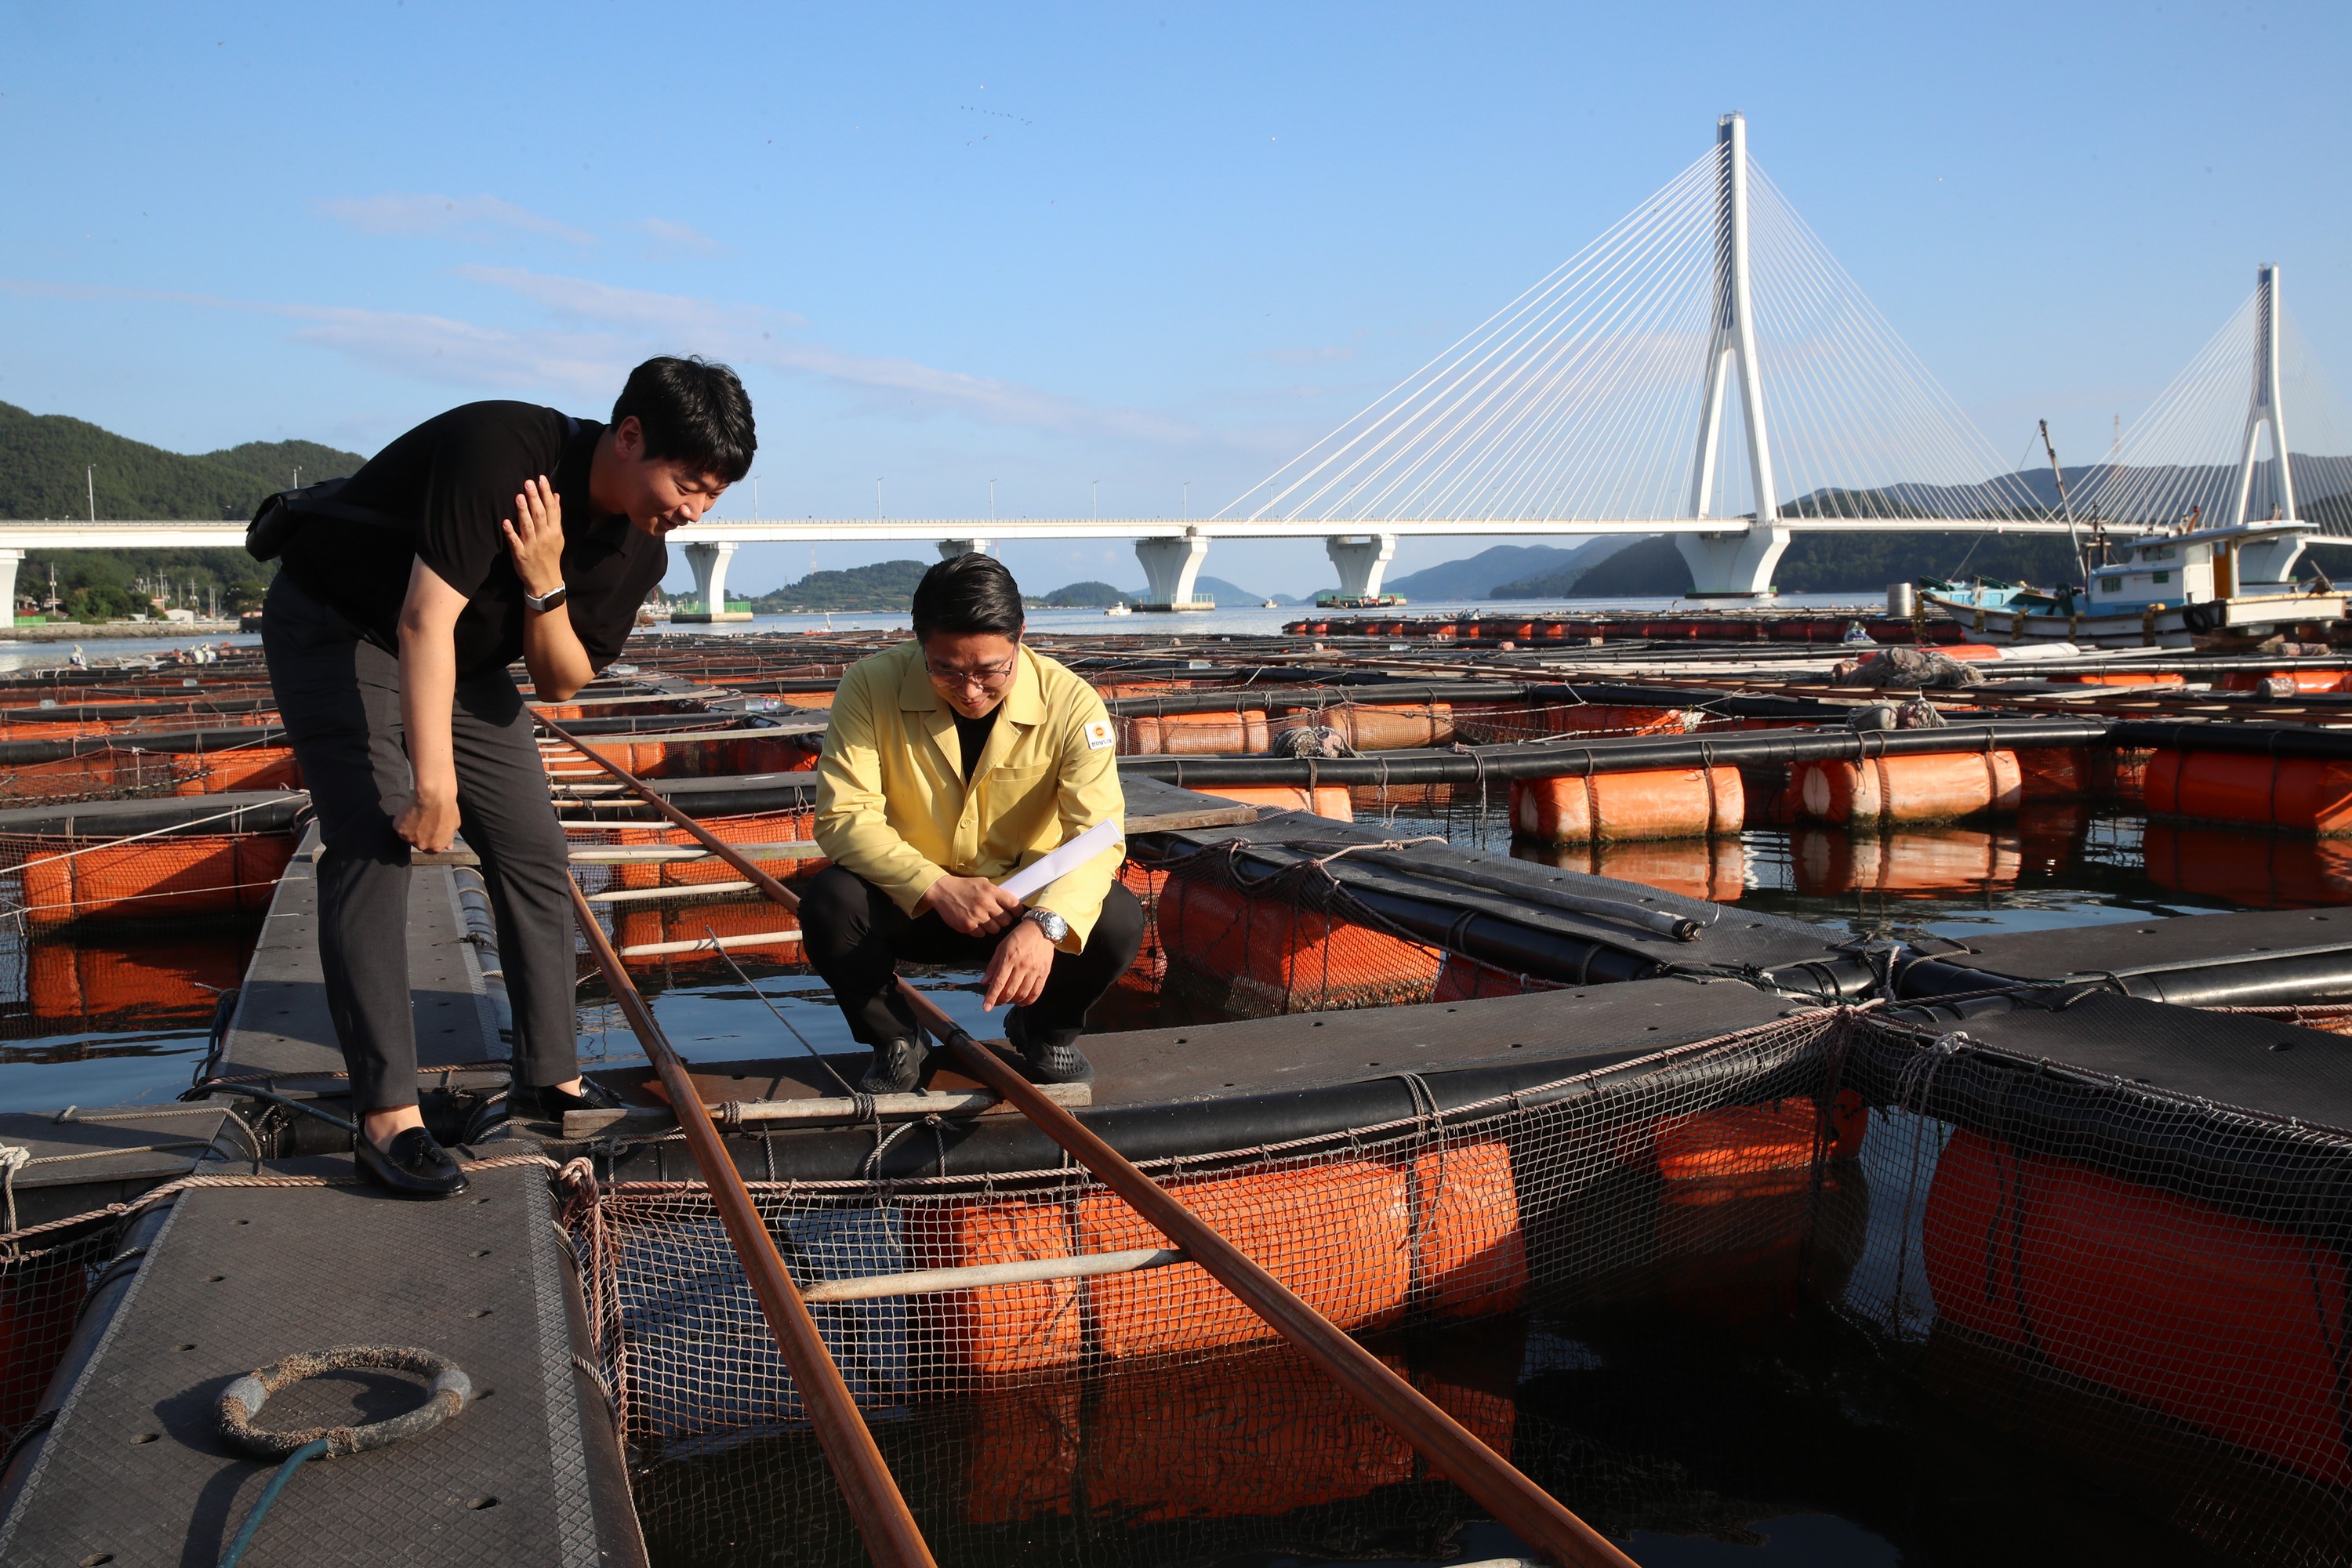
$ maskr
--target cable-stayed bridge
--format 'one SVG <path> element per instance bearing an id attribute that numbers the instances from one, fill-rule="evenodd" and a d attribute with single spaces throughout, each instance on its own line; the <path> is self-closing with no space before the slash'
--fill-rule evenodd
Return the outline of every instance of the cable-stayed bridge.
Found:
<path id="1" fill-rule="evenodd" d="M 2066 534 L 2070 527 L 2047 473 L 2012 470 L 1748 154 L 1744 117 L 1723 117 L 1714 146 L 1601 236 L 1234 502 L 1204 518 L 710 519 L 678 531 L 704 606 L 719 606 L 736 547 L 765 541 L 930 541 L 946 555 L 1011 538 L 1131 537 L 1155 606 L 1187 607 L 1212 540 L 1323 536 L 1345 596 L 1373 597 L 1400 538 L 1408 535 L 1671 534 L 1701 595 L 1740 598 L 1769 594 L 1774 568 L 1798 531 L 1985 531 Z M 2352 537 L 2352 429 L 2282 303 L 2279 268 L 2264 264 L 2251 296 L 2099 466 L 2071 471 L 2074 515 L 2126 533 L 2196 516 L 2208 522 L 2297 516 Z M 241 523 L 0 523 L 0 591 L 10 589 L 23 549 L 215 544 L 241 537 Z"/>

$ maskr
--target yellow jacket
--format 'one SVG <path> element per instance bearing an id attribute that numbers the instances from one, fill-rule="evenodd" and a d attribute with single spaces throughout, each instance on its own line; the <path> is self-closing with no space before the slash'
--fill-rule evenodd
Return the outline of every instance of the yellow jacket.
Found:
<path id="1" fill-rule="evenodd" d="M 881 889 L 910 915 L 932 883 L 946 873 L 1001 880 L 1097 823 L 1123 818 L 1124 800 L 1116 768 L 1115 734 L 1101 700 L 1088 684 L 1055 660 L 1020 646 L 1014 679 L 968 786 L 963 780 L 954 711 L 929 680 L 919 643 L 909 642 L 860 660 L 846 672 L 836 692 L 818 769 L 815 839 L 826 857 Z M 1071 928 L 1062 948 L 1080 952 L 1123 858 L 1123 843 L 1057 879 L 1027 901 L 1062 916 Z"/>

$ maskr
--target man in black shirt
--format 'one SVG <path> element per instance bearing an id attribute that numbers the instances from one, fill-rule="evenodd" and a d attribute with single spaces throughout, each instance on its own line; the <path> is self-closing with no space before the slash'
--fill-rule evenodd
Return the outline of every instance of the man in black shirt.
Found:
<path id="1" fill-rule="evenodd" d="M 320 951 L 330 1011 L 350 1069 L 362 1173 L 403 1195 L 445 1196 L 465 1190 L 464 1173 L 422 1125 L 404 944 L 410 849 L 445 850 L 461 827 L 488 888 L 516 1029 L 511 1109 L 551 1116 L 592 1103 L 577 1068 L 569 871 L 562 828 L 551 807 L 530 711 L 506 667 L 522 658 L 539 701 L 569 698 L 616 657 L 647 594 L 667 572 L 666 533 L 697 519 L 749 468 L 757 441 L 749 400 L 731 371 L 701 361 L 662 357 L 633 371 L 605 426 L 522 403 L 473 403 L 429 420 L 388 445 L 334 496 L 337 511 L 375 516 L 383 526 L 310 515 L 289 541 L 266 605 L 263 635 L 275 694 L 318 816 L 324 849 L 316 868 Z"/>

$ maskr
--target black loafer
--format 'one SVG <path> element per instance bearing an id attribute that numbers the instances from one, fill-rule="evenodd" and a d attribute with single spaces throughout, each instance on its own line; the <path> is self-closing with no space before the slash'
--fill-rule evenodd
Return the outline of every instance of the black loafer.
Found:
<path id="1" fill-rule="evenodd" d="M 874 1046 L 872 1059 L 858 1086 L 861 1092 L 871 1095 L 911 1093 L 918 1088 L 927 1052 L 919 1039 L 903 1038 L 881 1042 Z"/>
<path id="2" fill-rule="evenodd" d="M 438 1144 L 428 1131 L 419 1126 L 398 1132 L 386 1149 L 378 1149 L 363 1136 L 357 1141 L 355 1154 L 359 1173 L 369 1181 L 396 1196 L 417 1198 L 445 1198 L 467 1192 L 469 1182 L 452 1155 Z"/>
<path id="3" fill-rule="evenodd" d="M 1049 1084 L 1091 1084 L 1095 1075 L 1092 1064 L 1077 1047 L 1078 1031 L 1068 1031 L 1066 1036 L 1033 1037 L 1027 1029 L 1024 1009 L 1014 1008 L 1006 1017 L 1006 1037 L 1023 1060 L 1024 1074 L 1033 1082 Z"/>
<path id="4" fill-rule="evenodd" d="M 587 1110 L 619 1110 L 623 1103 L 618 1095 L 601 1082 L 582 1078 L 582 1091 L 576 1095 L 554 1086 L 513 1085 L 508 1092 L 509 1115 L 521 1120 L 561 1122 L 566 1111 Z"/>

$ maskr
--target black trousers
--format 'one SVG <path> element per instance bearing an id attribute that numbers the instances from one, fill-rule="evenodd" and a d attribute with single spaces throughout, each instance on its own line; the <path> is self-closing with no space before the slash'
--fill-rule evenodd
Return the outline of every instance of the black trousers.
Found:
<path id="1" fill-rule="evenodd" d="M 273 691 L 318 818 L 324 848 L 316 868 L 320 948 L 330 1014 L 350 1073 L 355 1110 L 395 1110 L 416 1103 L 416 1060 L 407 958 L 409 848 L 392 826 L 414 793 L 401 719 L 399 662 L 281 570 L 267 598 L 262 636 Z M 511 677 L 502 668 L 459 680 L 451 716 L 462 835 L 478 855 L 496 923 L 503 976 L 514 1014 L 516 1082 L 541 1087 L 578 1077 L 572 920 L 565 837 L 552 810 L 530 715 Z"/>
<path id="2" fill-rule="evenodd" d="M 845 1013 L 855 1038 L 869 1047 L 887 1039 L 915 1037 L 918 1025 L 893 984 L 897 962 L 983 966 L 1012 928 L 988 936 L 965 936 L 951 930 L 935 911 L 910 918 L 887 894 L 845 868 L 834 865 L 811 879 L 803 893 L 800 915 L 806 957 L 826 982 Z M 1056 952 L 1040 1000 L 1023 1010 L 1024 1029 L 1035 1042 L 1068 1043 L 1082 1034 L 1086 1014 L 1131 964 L 1140 945 L 1146 920 L 1140 903 L 1127 888 L 1114 882 L 1082 952 Z"/>

